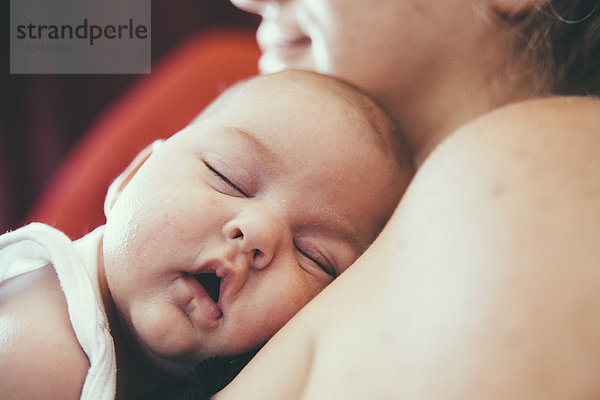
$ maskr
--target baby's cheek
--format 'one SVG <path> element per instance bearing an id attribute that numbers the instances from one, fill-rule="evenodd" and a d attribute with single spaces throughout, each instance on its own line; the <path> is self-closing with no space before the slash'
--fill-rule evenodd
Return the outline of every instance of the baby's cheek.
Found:
<path id="1" fill-rule="evenodd" d="M 252 289 L 254 300 L 251 305 L 246 303 L 244 312 L 237 314 L 236 332 L 235 337 L 244 339 L 237 343 L 238 350 L 247 351 L 266 342 L 278 331 L 299 311 L 323 289 L 328 284 L 319 280 L 303 271 L 295 272 L 288 270 L 275 279 L 271 279 L 260 288 L 256 287 Z"/>
<path id="2" fill-rule="evenodd" d="M 302 285 L 293 290 L 287 290 L 280 292 L 279 301 L 271 303 L 271 308 L 270 312 L 275 331 L 280 329 L 286 323 L 324 288 L 327 284 L 311 282 L 309 285 Z"/>
<path id="3" fill-rule="evenodd" d="M 180 309 L 167 302 L 158 302 L 143 307 L 135 307 L 131 317 L 134 331 L 140 338 L 151 352 L 168 359 L 175 359 L 189 354 L 194 348 L 195 331 L 189 324 L 181 322 L 186 320 Z"/>
<path id="4" fill-rule="evenodd" d="M 260 314 L 256 313 L 249 315 L 245 322 L 239 326 L 239 336 L 246 336 L 247 349 L 242 349 L 246 351 L 262 344 L 268 340 L 290 320 L 293 316 L 302 306 L 302 304 L 289 302 L 290 298 L 284 299 L 277 299 L 273 298 L 268 302 L 263 304 L 260 308 Z"/>

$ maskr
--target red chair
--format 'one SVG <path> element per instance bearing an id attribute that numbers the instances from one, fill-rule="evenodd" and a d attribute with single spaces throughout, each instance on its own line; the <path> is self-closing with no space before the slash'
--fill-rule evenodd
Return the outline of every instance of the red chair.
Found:
<path id="1" fill-rule="evenodd" d="M 167 137 L 183 128 L 213 99 L 228 86 L 243 78 L 256 74 L 259 51 L 255 43 L 253 32 L 241 31 L 218 31 L 203 34 L 185 43 L 153 69 L 152 74 L 144 78 L 109 109 L 84 136 L 67 158 L 51 180 L 26 220 L 44 222 L 61 230 L 74 239 L 82 236 L 105 222 L 103 211 L 104 196 L 109 185 L 129 163 L 139 151 L 158 138 Z"/>

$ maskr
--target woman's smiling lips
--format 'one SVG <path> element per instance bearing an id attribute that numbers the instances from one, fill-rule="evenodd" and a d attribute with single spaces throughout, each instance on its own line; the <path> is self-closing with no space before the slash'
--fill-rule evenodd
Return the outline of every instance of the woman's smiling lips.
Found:
<path id="1" fill-rule="evenodd" d="M 263 22 L 257 30 L 256 39 L 260 49 L 263 54 L 268 53 L 276 53 L 279 58 L 284 59 L 292 59 L 297 55 L 298 51 L 303 50 L 310 46 L 312 40 L 299 31 L 293 32 L 286 32 L 276 24 Z"/>

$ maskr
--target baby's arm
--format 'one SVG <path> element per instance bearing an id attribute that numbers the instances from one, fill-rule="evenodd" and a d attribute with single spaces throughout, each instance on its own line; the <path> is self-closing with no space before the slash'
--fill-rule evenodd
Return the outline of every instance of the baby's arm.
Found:
<path id="1" fill-rule="evenodd" d="M 79 399 L 89 365 L 88 359 L 81 348 L 71 327 L 65 298 L 59 286 L 58 278 L 50 265 L 38 270 L 12 278 L 0 284 L 0 398 L 5 400 L 16 399 Z"/>

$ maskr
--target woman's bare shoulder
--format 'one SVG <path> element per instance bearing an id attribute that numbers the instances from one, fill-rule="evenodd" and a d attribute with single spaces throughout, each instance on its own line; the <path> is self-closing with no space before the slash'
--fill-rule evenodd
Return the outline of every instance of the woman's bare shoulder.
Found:
<path id="1" fill-rule="evenodd" d="M 600 99 L 593 97 L 548 97 L 511 104 L 484 115 L 464 125 L 442 142 L 426 162 L 430 164 L 448 158 L 454 159 L 455 162 L 466 156 L 477 156 L 476 149 L 483 152 L 492 151 L 506 157 L 489 159 L 489 161 L 502 160 L 506 161 L 509 157 L 536 159 L 541 156 L 552 156 L 562 152 L 566 158 L 572 149 L 588 148 L 600 144 Z M 582 156 L 593 155 L 592 149 Z M 569 167 L 570 163 L 564 163 L 561 167 Z"/>
<path id="2" fill-rule="evenodd" d="M 488 114 L 466 125 L 442 142 L 420 168 L 384 235 L 388 245 L 380 246 L 379 258 L 386 259 L 384 273 L 391 297 L 380 294 L 379 298 L 388 300 L 387 310 L 419 323 L 417 328 L 399 323 L 393 330 L 406 340 L 397 342 L 398 354 L 413 354 L 420 345 L 425 353 L 416 355 L 428 364 L 420 378 L 437 384 L 437 388 L 452 387 L 458 398 L 518 398 L 597 397 L 600 393 L 597 382 L 600 373 L 600 249 L 600 101 L 589 98 L 548 98 L 511 105 Z"/>
<path id="3" fill-rule="evenodd" d="M 600 99 L 559 97 L 528 101 L 504 107 L 467 124 L 451 135 L 434 150 L 420 168 L 400 208 L 407 209 L 406 218 L 412 219 L 430 206 L 440 208 L 441 215 L 457 223 L 454 229 L 467 228 L 469 222 L 479 222 L 481 230 L 509 233 L 514 230 L 523 234 L 537 232 L 536 238 L 552 234 L 563 235 L 568 231 L 572 240 L 578 238 L 585 242 L 600 232 L 590 221 L 600 221 L 600 210 L 597 206 L 600 197 Z M 479 210 L 482 214 L 481 220 L 471 221 Z M 500 237 L 487 243 L 501 243 Z M 440 196 L 430 196 L 432 190 L 438 192 Z"/>
<path id="4" fill-rule="evenodd" d="M 0 398 L 5 399 L 49 398 L 64 399 L 78 399 L 89 367 L 88 360 L 80 346 L 71 327 L 64 297 L 53 269 L 49 266 L 39 270 L 12 278 L 0 284 L 0 369 L 2 373 L 0 379 Z"/>

